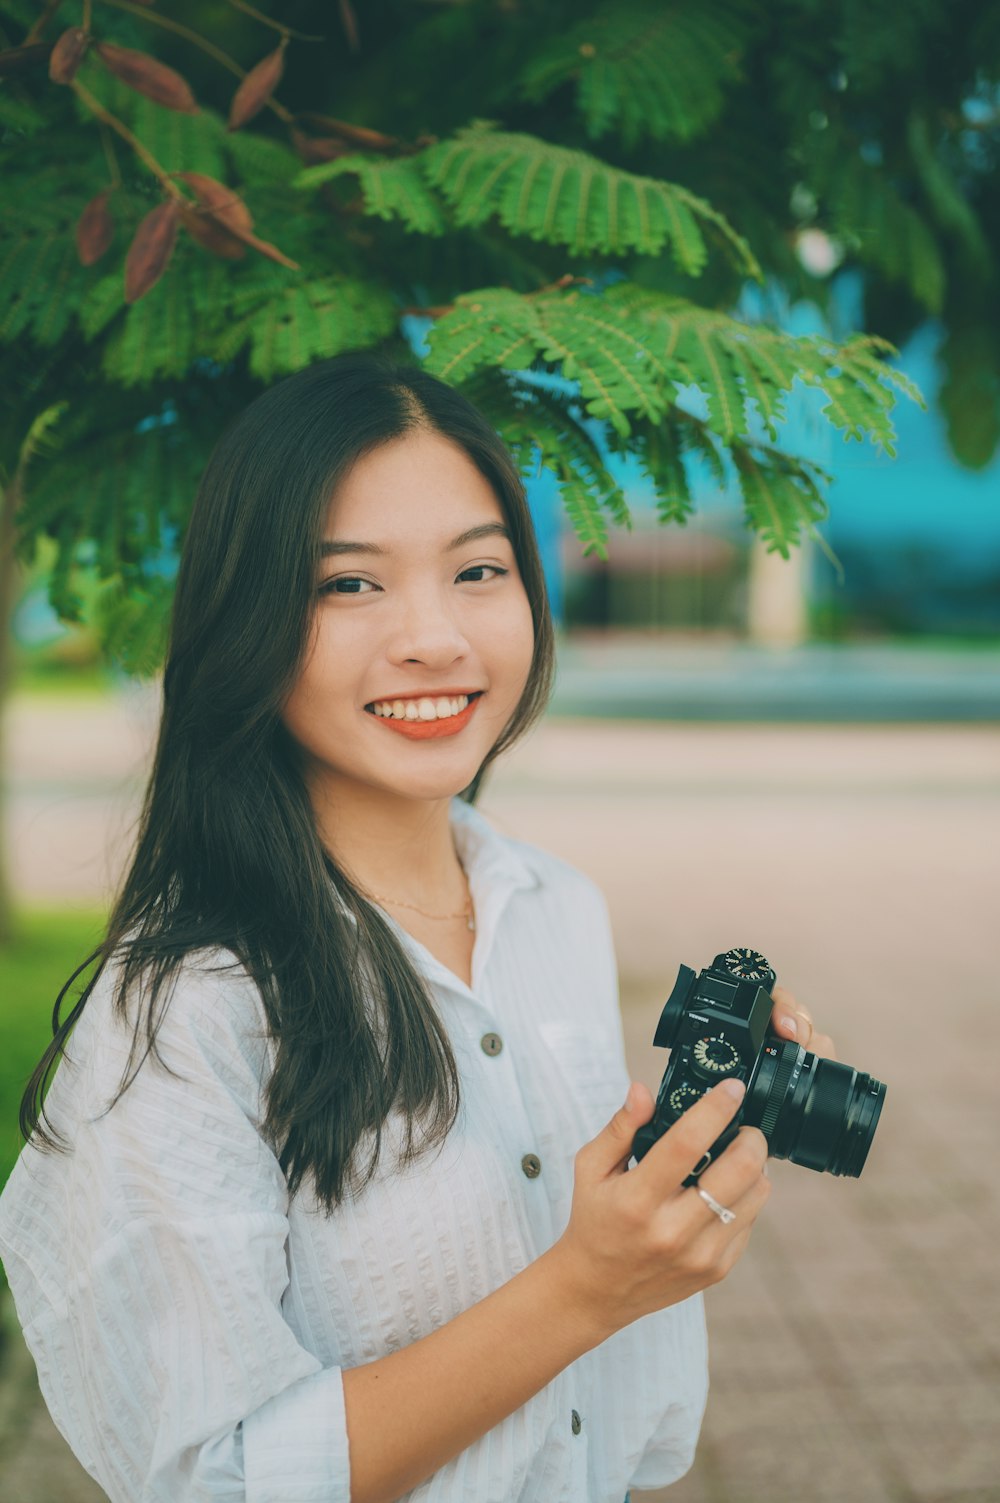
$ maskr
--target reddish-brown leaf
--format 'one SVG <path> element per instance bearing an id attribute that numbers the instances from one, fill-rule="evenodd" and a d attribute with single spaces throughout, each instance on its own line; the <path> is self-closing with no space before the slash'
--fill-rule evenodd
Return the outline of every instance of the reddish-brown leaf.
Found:
<path id="1" fill-rule="evenodd" d="M 115 226 L 108 207 L 109 196 L 112 190 L 107 189 L 94 197 L 85 207 L 76 225 L 76 242 L 80 261 L 85 266 L 92 265 L 104 255 L 114 236 Z"/>
<path id="2" fill-rule="evenodd" d="M 202 209 L 189 204 L 180 206 L 181 219 L 187 231 L 203 248 L 224 259 L 242 259 L 246 253 L 245 247 L 239 239 L 226 230 L 214 216 Z"/>
<path id="3" fill-rule="evenodd" d="M 250 246 L 266 257 L 288 268 L 295 270 L 301 270 L 300 264 L 288 257 L 272 244 L 259 238 L 252 234 L 241 234 L 239 238 L 246 244 Z"/>
<path id="4" fill-rule="evenodd" d="M 356 53 L 360 48 L 360 40 L 357 19 L 350 0 L 339 0 L 339 8 L 341 20 L 350 51 Z"/>
<path id="5" fill-rule="evenodd" d="M 230 109 L 228 129 L 233 131 L 243 126 L 264 107 L 283 75 L 286 39 L 283 39 L 279 47 L 251 69 L 243 79 L 233 98 Z"/>
<path id="6" fill-rule="evenodd" d="M 75 75 L 84 57 L 90 42 L 90 34 L 82 28 L 75 27 L 69 29 L 62 34 L 52 48 L 49 65 L 49 76 L 52 81 L 62 84 L 69 84 Z"/>
<path id="7" fill-rule="evenodd" d="M 309 127 L 321 130 L 349 142 L 358 147 L 377 151 L 398 149 L 401 143 L 398 139 L 372 129 L 307 111 L 296 118 Z"/>
<path id="8" fill-rule="evenodd" d="M 226 227 L 234 231 L 250 231 L 253 226 L 253 219 L 245 203 L 233 189 L 204 174 L 184 171 L 173 174 L 188 184 L 194 192 L 200 206 Z"/>
<path id="9" fill-rule="evenodd" d="M 139 224 L 127 255 L 125 266 L 125 301 L 130 304 L 135 302 L 152 288 L 166 269 L 174 249 L 180 217 L 180 207 L 176 198 L 170 198 L 149 212 Z"/>
<path id="10" fill-rule="evenodd" d="M 300 270 L 299 264 L 287 257 L 272 244 L 251 233 L 253 219 L 247 206 L 234 190 L 203 174 L 185 171 L 174 174 L 192 188 L 199 202 L 199 209 L 189 206 L 181 211 L 185 225 L 196 240 L 214 253 L 236 259 L 233 244 L 251 247 L 266 257 L 294 270 Z"/>
<path id="11" fill-rule="evenodd" d="M 341 140 L 308 136 L 294 128 L 291 133 L 292 143 L 301 160 L 308 166 L 332 160 L 348 152 L 352 149 Z"/>
<path id="12" fill-rule="evenodd" d="M 180 74 L 145 53 L 104 42 L 96 45 L 95 50 L 111 73 L 137 92 L 168 108 L 185 113 L 197 113 L 199 108 L 190 87 Z"/>

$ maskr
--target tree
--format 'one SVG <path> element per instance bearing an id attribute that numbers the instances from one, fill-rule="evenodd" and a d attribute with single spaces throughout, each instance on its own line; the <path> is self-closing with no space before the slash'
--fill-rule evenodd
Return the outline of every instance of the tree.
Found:
<path id="1" fill-rule="evenodd" d="M 948 323 L 950 376 L 943 396 L 957 453 L 982 464 L 1000 436 L 998 291 L 988 250 L 1000 224 L 994 135 L 1000 29 L 995 8 L 954 0 L 773 0 L 374 0 L 362 10 L 294 0 L 270 18 L 243 1 L 0 1 L 4 226 L 0 240 L 0 339 L 5 377 L 0 446 L 6 525 L 26 558 L 44 533 L 57 542 L 50 598 L 65 620 L 80 617 L 77 571 L 88 563 L 104 581 L 97 612 L 106 646 L 138 672 L 158 665 L 172 589 L 162 561 L 182 537 L 195 479 L 219 430 L 262 384 L 329 353 L 378 345 L 408 356 L 406 316 L 430 318 L 428 366 L 465 390 L 490 416 L 525 467 L 550 466 L 584 550 L 605 554 L 609 525 L 629 525 L 627 502 L 605 463 L 607 450 L 634 453 L 654 486 L 660 519 L 682 524 L 692 511 L 684 458 L 697 454 L 722 478 L 735 468 L 751 527 L 784 556 L 826 513 L 823 472 L 779 446 L 784 399 L 796 378 L 823 391 L 827 419 L 846 436 L 892 448 L 891 408 L 903 380 L 886 361 L 896 339 L 930 311 Z M 825 284 L 805 272 L 795 245 L 810 229 L 867 272 L 869 332 L 840 344 L 740 322 L 730 314 L 745 279 L 768 277 L 822 299 Z M 26 464 L 24 444 L 42 421 L 49 443 Z"/>

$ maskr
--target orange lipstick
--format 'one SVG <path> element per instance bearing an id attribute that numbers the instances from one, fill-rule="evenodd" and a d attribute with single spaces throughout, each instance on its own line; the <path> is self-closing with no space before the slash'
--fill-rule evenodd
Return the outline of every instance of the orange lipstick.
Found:
<path id="1" fill-rule="evenodd" d="M 435 739 L 456 734 L 468 724 L 482 696 L 480 693 L 469 702 L 467 706 L 456 715 L 430 721 L 397 719 L 393 717 L 374 716 L 377 722 L 413 740 Z"/>

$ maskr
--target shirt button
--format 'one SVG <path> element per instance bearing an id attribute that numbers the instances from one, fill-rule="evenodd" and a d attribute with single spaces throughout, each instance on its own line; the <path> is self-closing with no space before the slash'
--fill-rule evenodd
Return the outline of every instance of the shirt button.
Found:
<path id="1" fill-rule="evenodd" d="M 498 1055 L 501 1051 L 503 1047 L 503 1043 L 502 1039 L 498 1034 L 490 1032 L 484 1035 L 481 1040 L 481 1048 L 487 1055 L 494 1056 Z"/>
<path id="2" fill-rule="evenodd" d="M 578 1435 L 582 1427 L 582 1421 L 578 1412 L 574 1409 L 571 1414 L 571 1427 L 574 1435 Z"/>
<path id="3" fill-rule="evenodd" d="M 539 1158 L 533 1154 L 526 1154 L 521 1161 L 521 1165 L 524 1173 L 528 1178 L 532 1179 L 538 1176 L 541 1171 L 541 1163 Z"/>

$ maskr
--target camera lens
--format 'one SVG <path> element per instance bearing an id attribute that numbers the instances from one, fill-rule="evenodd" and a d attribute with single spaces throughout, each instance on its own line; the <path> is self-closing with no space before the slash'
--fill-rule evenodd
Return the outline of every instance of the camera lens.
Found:
<path id="1" fill-rule="evenodd" d="M 760 1127 L 768 1141 L 771 1155 L 818 1171 L 857 1178 L 862 1171 L 877 1125 L 886 1089 L 884 1084 L 850 1066 L 816 1056 L 793 1043 L 770 1038 L 762 1053 L 748 1090 L 743 1115 L 744 1122 Z"/>

